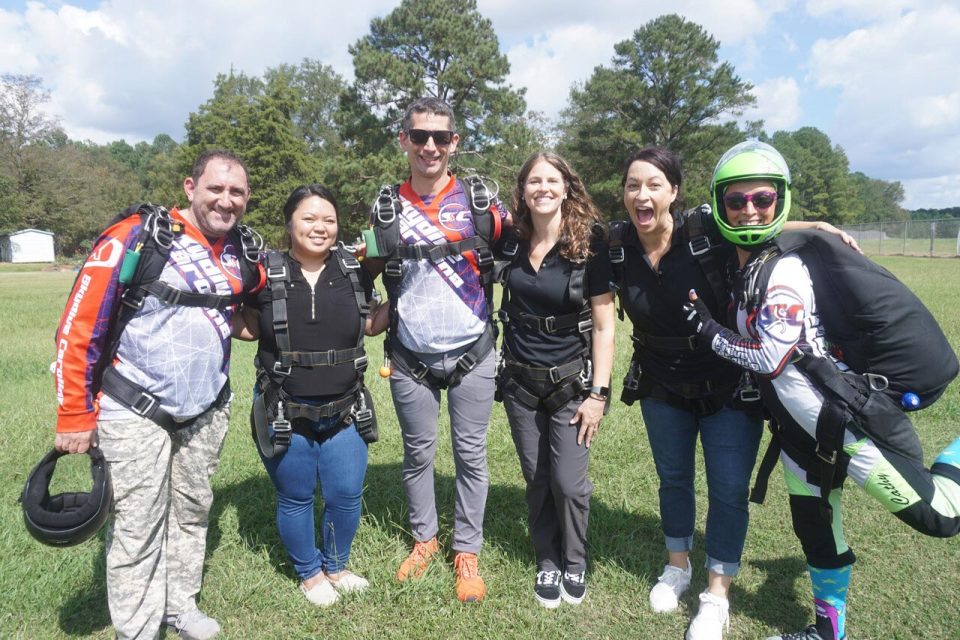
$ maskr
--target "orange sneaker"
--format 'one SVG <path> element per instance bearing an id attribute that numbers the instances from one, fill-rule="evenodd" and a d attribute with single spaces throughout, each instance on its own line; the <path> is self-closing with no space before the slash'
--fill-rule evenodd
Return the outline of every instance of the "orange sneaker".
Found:
<path id="1" fill-rule="evenodd" d="M 482 600 L 486 592 L 484 580 L 479 574 L 477 554 L 463 552 L 455 554 L 454 565 L 456 577 L 456 590 L 458 599 L 462 602 L 478 602 Z"/>
<path id="2" fill-rule="evenodd" d="M 402 563 L 397 571 L 396 578 L 398 581 L 402 582 L 409 578 L 419 578 L 426 570 L 433 557 L 439 551 L 438 542 L 435 536 L 424 542 L 416 541 L 412 550 L 408 556 Z"/>

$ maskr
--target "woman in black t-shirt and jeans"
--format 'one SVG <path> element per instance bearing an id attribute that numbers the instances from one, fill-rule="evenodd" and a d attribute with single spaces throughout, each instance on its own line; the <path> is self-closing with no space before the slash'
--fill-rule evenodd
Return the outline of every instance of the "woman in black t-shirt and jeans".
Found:
<path id="1" fill-rule="evenodd" d="M 506 240 L 501 250 L 511 261 L 503 276 L 504 302 L 500 313 L 505 323 L 502 367 L 497 379 L 526 483 L 529 523 L 538 569 L 533 593 L 540 604 L 552 609 L 563 601 L 576 605 L 585 597 L 586 533 L 592 485 L 587 476 L 590 444 L 598 430 L 608 398 L 614 347 L 614 311 L 608 252 L 600 216 L 578 176 L 562 158 L 552 153 L 538 153 L 526 160 L 519 173 L 514 193 L 514 236 Z"/>
<path id="2" fill-rule="evenodd" d="M 289 419 L 294 402 L 299 411 L 310 412 L 332 402 L 356 398 L 360 373 L 353 357 L 327 362 L 303 363 L 302 358 L 336 352 L 349 355 L 357 347 L 361 332 L 371 336 L 386 329 L 387 314 L 373 303 L 363 326 L 357 291 L 338 252 L 346 250 L 337 244 L 338 214 L 333 193 L 319 184 L 300 186 L 292 192 L 283 209 L 290 250 L 280 255 L 285 275 L 282 286 L 273 283 L 243 305 L 243 330 L 238 337 L 258 340 L 259 392 L 264 393 L 264 384 L 279 384 L 276 391 Z M 345 569 L 361 514 L 361 494 L 367 463 L 367 443 L 358 431 L 351 413 L 314 418 L 292 417 L 289 447 L 281 453 L 261 452 L 262 460 L 277 490 L 277 529 L 308 601 L 321 607 L 335 603 L 340 592 L 364 590 L 369 585 L 365 579 Z M 314 519 L 314 502 L 318 481 L 324 500 L 321 527 L 322 544 L 318 547 Z M 285 332 L 283 350 L 297 354 L 298 359 L 288 367 L 280 366 L 278 332 Z M 287 329 L 276 329 L 274 295 L 284 299 Z M 365 298 L 369 303 L 373 283 L 364 269 L 354 269 Z"/>

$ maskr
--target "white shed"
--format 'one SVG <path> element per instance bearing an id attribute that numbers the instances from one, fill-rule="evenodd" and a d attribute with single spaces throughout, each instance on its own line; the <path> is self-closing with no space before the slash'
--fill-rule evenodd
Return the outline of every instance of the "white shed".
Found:
<path id="1" fill-rule="evenodd" d="M 54 233 L 35 229 L 27 229 L 6 234 L 0 235 L 0 262 L 26 263 L 55 262 L 54 245 Z"/>

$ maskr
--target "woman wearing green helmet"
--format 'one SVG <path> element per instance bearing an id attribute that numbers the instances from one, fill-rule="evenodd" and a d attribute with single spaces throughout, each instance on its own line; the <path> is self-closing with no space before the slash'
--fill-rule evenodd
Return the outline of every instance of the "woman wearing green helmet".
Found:
<path id="1" fill-rule="evenodd" d="M 717 227 L 736 247 L 738 259 L 736 325 L 739 335 L 717 323 L 703 301 L 691 289 L 686 309 L 693 327 L 717 355 L 757 374 L 764 404 L 776 420 L 778 445 L 788 487 L 794 530 L 804 549 L 812 584 L 816 622 L 802 631 L 775 636 L 767 640 L 842 640 L 845 636 L 847 592 L 854 555 L 844 539 L 840 503 L 843 481 L 848 476 L 911 527 L 928 535 L 947 537 L 960 533 L 960 438 L 939 455 L 930 471 L 925 468 L 918 438 L 898 405 L 866 381 L 833 356 L 825 340 L 821 314 L 837 302 L 824 295 L 819 301 L 814 293 L 812 254 L 782 253 L 772 243 L 783 228 L 790 206 L 790 172 L 782 156 L 773 147 L 754 140 L 734 146 L 722 157 L 715 170 L 711 186 Z"/>
<path id="2" fill-rule="evenodd" d="M 686 212 L 678 209 L 682 176 L 679 159 L 666 148 L 648 147 L 633 152 L 625 162 L 622 182 L 624 207 L 630 219 L 613 223 L 610 230 L 611 260 L 622 306 L 633 325 L 634 352 L 622 397 L 625 402 L 639 401 L 659 479 L 660 514 L 668 562 L 649 595 L 650 608 L 658 612 L 675 611 L 694 574 L 689 558 L 693 543 L 696 503 L 694 484 L 697 439 L 702 443 L 708 487 L 708 510 L 705 529 L 707 585 L 699 597 L 699 610 L 687 632 L 687 640 L 720 639 L 729 617 L 727 592 L 739 569 L 748 523 L 747 499 L 751 474 L 763 428 L 755 390 L 736 388 L 741 374 L 736 366 L 721 359 L 686 330 L 681 307 L 691 287 L 702 290 L 707 306 L 716 313 L 725 308 L 730 294 L 719 269 L 734 255 L 733 245 L 724 241 L 707 205 Z M 824 223 L 791 223 L 800 226 L 815 226 L 840 233 Z"/>

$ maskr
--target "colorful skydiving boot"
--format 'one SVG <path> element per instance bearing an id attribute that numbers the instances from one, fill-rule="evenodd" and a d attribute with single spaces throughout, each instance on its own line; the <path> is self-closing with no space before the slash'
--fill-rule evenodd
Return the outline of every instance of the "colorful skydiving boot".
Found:
<path id="1" fill-rule="evenodd" d="M 951 479 L 960 485 L 960 437 L 946 447 L 936 458 L 931 468 L 932 473 L 944 476 Z"/>

